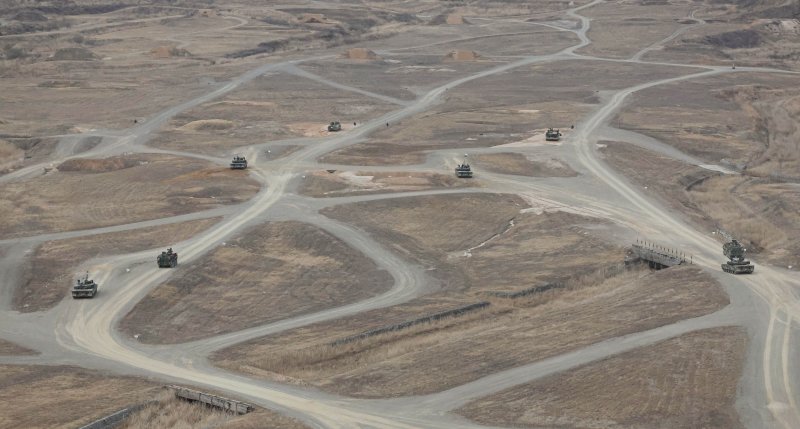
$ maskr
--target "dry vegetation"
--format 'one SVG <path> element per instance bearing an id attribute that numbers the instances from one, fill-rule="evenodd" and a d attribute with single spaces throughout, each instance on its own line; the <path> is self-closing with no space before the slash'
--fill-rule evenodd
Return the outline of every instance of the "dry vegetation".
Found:
<path id="1" fill-rule="evenodd" d="M 640 81 L 685 74 L 687 70 L 669 67 L 637 66 L 608 62 L 593 62 L 590 68 L 584 62 L 561 61 L 518 68 L 508 72 L 480 79 L 447 92 L 445 102 L 430 111 L 417 115 L 372 134 L 369 142 L 356 144 L 329 154 L 320 159 L 325 162 L 354 165 L 414 164 L 423 161 L 425 151 L 453 148 L 487 147 L 524 141 L 550 127 L 566 129 L 573 124 L 597 102 L 596 91 L 623 88 Z"/>
<path id="2" fill-rule="evenodd" d="M 117 428 L 122 429 L 180 428 L 208 428 L 231 429 L 260 429 L 265 427 L 287 429 L 302 429 L 307 427 L 295 420 L 265 409 L 258 409 L 244 415 L 231 414 L 215 408 L 179 399 L 169 390 L 161 393 L 154 403 L 149 404 L 123 421 Z"/>
<path id="3" fill-rule="evenodd" d="M 196 262 L 181 266 L 167 282 L 150 292 L 122 321 L 121 328 L 130 334 L 138 334 L 139 341 L 151 343 L 170 343 L 187 341 L 241 329 L 360 300 L 386 291 L 391 285 L 391 277 L 365 256 L 323 230 L 298 222 L 276 222 L 253 227 L 218 247 Z"/>
<path id="4" fill-rule="evenodd" d="M 392 110 L 395 106 L 379 100 L 358 94 L 337 89 L 312 80 L 285 73 L 272 73 L 257 78 L 223 98 L 209 102 L 176 116 L 150 144 L 159 147 L 205 153 L 220 154 L 237 147 L 293 137 L 321 137 L 328 134 L 326 127 L 330 121 L 339 120 L 345 125 L 368 120 Z"/>
<path id="5" fill-rule="evenodd" d="M 328 345 L 346 332 L 351 335 L 377 324 L 372 320 L 369 325 L 350 323 L 346 320 L 320 324 L 252 341 L 217 354 L 216 359 L 224 366 L 263 377 L 309 383 L 337 393 L 365 397 L 379 397 L 431 393 L 462 384 L 489 374 L 567 352 L 605 339 L 653 328 L 687 318 L 709 313 L 726 305 L 728 301 L 724 292 L 710 277 L 693 267 L 678 267 L 656 272 L 632 271 L 602 281 L 588 279 L 568 289 L 552 291 L 545 297 L 535 296 L 513 300 L 496 300 L 488 309 L 459 318 L 452 318 L 339 346 Z M 382 324 L 402 322 L 382 318 Z"/>
<path id="6" fill-rule="evenodd" d="M 0 356 L 19 355 L 27 355 L 36 354 L 36 352 L 23 347 L 11 342 L 1 339 L 0 340 Z"/>
<path id="7" fill-rule="evenodd" d="M 52 232 L 84 229 L 128 223 L 188 213 L 246 201 L 258 191 L 259 187 L 255 181 L 247 177 L 247 173 L 214 166 L 204 161 L 163 155 L 132 155 L 103 159 L 67 161 L 59 166 L 62 171 L 55 171 L 31 180 L 6 184 L 0 187 L 0 217 L 6 220 L 0 229 L 0 236 L 7 238 Z"/>
<path id="8" fill-rule="evenodd" d="M 622 260 L 622 250 L 610 245 L 583 226 L 592 224 L 601 230 L 603 222 L 567 213 L 548 213 L 540 215 L 525 210 L 527 204 L 517 196 L 498 194 L 456 194 L 392 199 L 344 205 L 324 209 L 323 214 L 355 225 L 365 230 L 385 245 L 425 266 L 436 268 L 430 273 L 438 278 L 447 290 L 519 290 L 544 282 L 559 281 L 571 276 L 585 274 Z"/>
<path id="9" fill-rule="evenodd" d="M 730 429 L 743 427 L 734 408 L 739 376 L 742 370 L 748 335 L 740 328 L 729 327 L 698 331 L 635 350 L 531 383 L 513 388 L 469 404 L 459 410 L 461 414 L 487 425 L 533 428 L 555 427 L 574 429 L 613 427 L 664 429 L 685 428 L 709 428 Z"/>
<path id="10" fill-rule="evenodd" d="M 144 402 L 152 397 L 157 391 L 158 387 L 150 382 L 135 378 L 114 376 L 70 366 L 22 366 L 0 365 L 0 427 L 8 428 L 51 429 L 59 428 L 72 429 L 131 405 Z"/>
<path id="11" fill-rule="evenodd" d="M 507 152 L 507 153 L 482 154 L 472 157 L 478 167 L 495 173 L 535 177 L 572 177 L 577 176 L 577 173 L 564 163 L 554 158 L 544 160 L 534 159 L 523 154 Z"/>
<path id="12" fill-rule="evenodd" d="M 335 197 L 376 193 L 405 192 L 447 188 L 456 188 L 476 185 L 476 181 L 469 181 L 459 180 L 452 175 L 445 175 L 436 173 L 402 172 L 358 172 L 344 171 L 331 173 L 327 171 L 317 171 L 306 176 L 299 189 L 300 194 L 315 197 Z"/>
<path id="13" fill-rule="evenodd" d="M 31 260 L 22 286 L 15 290 L 14 305 L 16 309 L 25 312 L 46 310 L 57 304 L 68 293 L 78 275 L 78 265 L 95 257 L 129 253 L 157 247 L 165 247 L 192 237 L 216 223 L 220 219 L 215 218 L 158 226 L 144 230 L 138 230 L 101 234 L 47 242 L 37 248 Z"/>

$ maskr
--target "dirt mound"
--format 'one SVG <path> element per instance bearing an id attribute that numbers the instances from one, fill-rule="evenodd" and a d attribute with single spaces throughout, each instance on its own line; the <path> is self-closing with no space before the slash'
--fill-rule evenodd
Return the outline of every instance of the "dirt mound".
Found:
<path id="1" fill-rule="evenodd" d="M 451 52 L 445 56 L 445 60 L 456 61 L 473 61 L 478 59 L 479 55 L 475 51 L 465 50 L 456 50 Z"/>
<path id="2" fill-rule="evenodd" d="M 445 23 L 449 25 L 460 25 L 465 24 L 463 17 L 460 13 L 453 13 L 448 15 L 445 19 Z"/>
<path id="3" fill-rule="evenodd" d="M 58 166 L 58 170 L 62 172 L 102 173 L 130 168 L 135 166 L 140 165 L 140 160 L 136 159 L 117 157 L 102 159 L 71 159 L 64 162 Z"/>
<path id="4" fill-rule="evenodd" d="M 98 58 L 89 50 L 84 48 L 74 47 L 72 48 L 66 48 L 58 49 L 51 58 L 51 60 L 58 61 L 90 61 Z"/>
<path id="5" fill-rule="evenodd" d="M 302 23 L 311 24 L 320 24 L 329 23 L 325 15 L 316 13 L 303 13 L 298 20 Z"/>
<path id="6" fill-rule="evenodd" d="M 214 130 L 223 130 L 232 128 L 235 125 L 232 121 L 220 119 L 211 119 L 207 120 L 199 120 L 191 122 L 179 128 L 181 130 L 195 131 Z"/>
<path id="7" fill-rule="evenodd" d="M 346 52 L 344 56 L 348 59 L 359 60 L 376 60 L 380 58 L 376 53 L 369 49 L 365 48 L 351 48 Z"/>
<path id="8" fill-rule="evenodd" d="M 160 46 L 151 50 L 151 54 L 153 58 L 160 58 L 183 57 L 187 57 L 192 55 L 188 50 L 167 46 Z"/>

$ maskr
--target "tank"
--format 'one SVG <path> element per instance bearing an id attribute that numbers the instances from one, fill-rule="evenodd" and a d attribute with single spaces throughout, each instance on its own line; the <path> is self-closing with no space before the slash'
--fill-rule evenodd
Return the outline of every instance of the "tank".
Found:
<path id="1" fill-rule="evenodd" d="M 159 268 L 173 268 L 177 266 L 178 260 L 178 254 L 174 252 L 172 248 L 170 248 L 166 251 L 162 251 L 160 255 L 158 255 L 157 259 L 157 263 Z"/>
<path id="2" fill-rule="evenodd" d="M 330 123 L 327 128 L 329 132 L 336 132 L 341 130 L 342 128 L 341 123 L 338 121 L 334 121 Z"/>
<path id="3" fill-rule="evenodd" d="M 558 129 L 549 128 L 546 132 L 546 141 L 559 141 L 562 135 Z"/>
<path id="4" fill-rule="evenodd" d="M 734 239 L 723 245 L 723 254 L 728 257 L 729 261 L 721 265 L 724 272 L 734 274 L 749 274 L 754 271 L 754 267 L 745 257 L 746 249 L 736 240 Z"/>
<path id="5" fill-rule="evenodd" d="M 230 168 L 233 169 L 246 169 L 247 167 L 247 161 L 245 157 L 237 155 L 238 156 L 234 156 L 230 164 Z"/>
<path id="6" fill-rule="evenodd" d="M 463 163 L 458 165 L 455 169 L 455 173 L 458 178 L 473 178 L 473 173 L 470 166 L 467 161 L 467 155 L 465 155 Z"/>
<path id="7" fill-rule="evenodd" d="M 92 298 L 96 295 L 98 286 L 94 280 L 89 279 L 88 272 L 82 279 L 78 279 L 73 287 L 71 292 L 74 299 L 81 298 Z"/>

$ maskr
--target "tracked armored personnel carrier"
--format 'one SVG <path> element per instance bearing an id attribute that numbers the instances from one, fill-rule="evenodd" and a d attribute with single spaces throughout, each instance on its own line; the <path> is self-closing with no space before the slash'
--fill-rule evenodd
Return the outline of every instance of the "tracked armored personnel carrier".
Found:
<path id="1" fill-rule="evenodd" d="M 463 163 L 458 165 L 455 169 L 455 173 L 458 178 L 473 178 L 473 173 L 470 166 L 467 161 L 467 157 L 465 154 Z"/>
<path id="2" fill-rule="evenodd" d="M 248 164 L 246 159 L 244 156 L 240 156 L 236 155 L 238 156 L 234 156 L 230 164 L 230 168 L 233 169 L 246 169 Z"/>
<path id="3" fill-rule="evenodd" d="M 89 279 L 88 272 L 84 277 L 84 278 L 76 280 L 76 283 L 73 287 L 71 292 L 74 299 L 81 298 L 92 298 L 96 295 L 98 286 L 94 280 Z"/>
<path id="4" fill-rule="evenodd" d="M 174 252 L 172 248 L 170 248 L 166 251 L 162 251 L 160 255 L 158 255 L 157 259 L 157 263 L 159 268 L 173 268 L 177 266 L 178 260 L 178 254 Z"/>
<path id="5" fill-rule="evenodd" d="M 754 270 L 754 266 L 749 261 L 745 259 L 745 255 L 746 249 L 736 240 L 734 239 L 723 245 L 723 254 L 728 257 L 729 261 L 721 265 L 724 272 L 734 274 L 751 274 Z"/>
<path id="6" fill-rule="evenodd" d="M 559 141 L 562 135 L 558 129 L 549 128 L 546 132 L 546 141 Z"/>
<path id="7" fill-rule="evenodd" d="M 336 132 L 341 130 L 342 128 L 341 123 L 338 121 L 333 121 L 328 125 L 327 130 L 330 132 Z"/>

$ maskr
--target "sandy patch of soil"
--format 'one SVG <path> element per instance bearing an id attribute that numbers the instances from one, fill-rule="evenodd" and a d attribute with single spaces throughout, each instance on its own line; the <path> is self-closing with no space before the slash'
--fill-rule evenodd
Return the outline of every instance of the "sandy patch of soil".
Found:
<path id="1" fill-rule="evenodd" d="M 27 355 L 38 354 L 33 351 L 6 340 L 0 339 L 0 356 L 19 355 Z"/>
<path id="2" fill-rule="evenodd" d="M 244 172 L 215 166 L 205 161 L 164 155 L 129 155 L 100 160 L 67 161 L 63 166 L 66 171 L 55 171 L 28 181 L 6 184 L 0 187 L 0 215 L 5 221 L 0 229 L 0 237 L 9 238 L 52 232 L 86 229 L 134 222 L 183 214 L 246 201 L 258 191 L 259 185 Z"/>
<path id="3" fill-rule="evenodd" d="M 79 277 L 78 268 L 81 263 L 96 257 L 140 251 L 144 249 L 166 247 L 189 238 L 212 226 L 219 218 L 207 219 L 160 226 L 147 229 L 101 234 L 62 240 L 46 242 L 37 248 L 28 266 L 26 280 L 14 293 L 14 305 L 17 310 L 25 312 L 40 311 L 51 308 L 68 295 L 75 279 Z M 102 293 L 102 283 L 99 289 Z"/>
<path id="4" fill-rule="evenodd" d="M 404 192 L 446 188 L 474 186 L 476 182 L 472 181 L 459 180 L 453 175 L 446 175 L 435 173 L 376 172 L 326 171 L 317 171 L 306 176 L 299 190 L 301 194 L 314 197 L 334 197 L 375 193 Z"/>
<path id="5" fill-rule="evenodd" d="M 574 369 L 562 375 L 555 375 L 530 384 L 522 385 L 471 403 L 460 409 L 459 413 L 483 424 L 531 428 L 552 427 L 579 428 L 615 427 L 679 428 L 683 427 L 726 428 L 742 428 L 734 405 L 739 377 L 742 372 L 747 336 L 742 328 L 728 327 L 697 331 Z"/>
<path id="6" fill-rule="evenodd" d="M 363 254 L 355 251 L 343 242 L 316 227 L 296 222 L 276 222 L 253 227 L 217 248 L 196 262 L 181 266 L 169 280 L 149 293 L 121 322 L 121 329 L 147 343 L 170 343 L 187 341 L 246 328 L 355 301 L 380 294 L 391 286 L 391 277 Z"/>
<path id="7" fill-rule="evenodd" d="M 566 164 L 554 158 L 545 160 L 541 160 L 531 159 L 524 154 L 510 153 L 483 154 L 474 156 L 477 167 L 496 173 L 534 177 L 573 177 L 578 174 Z"/>

